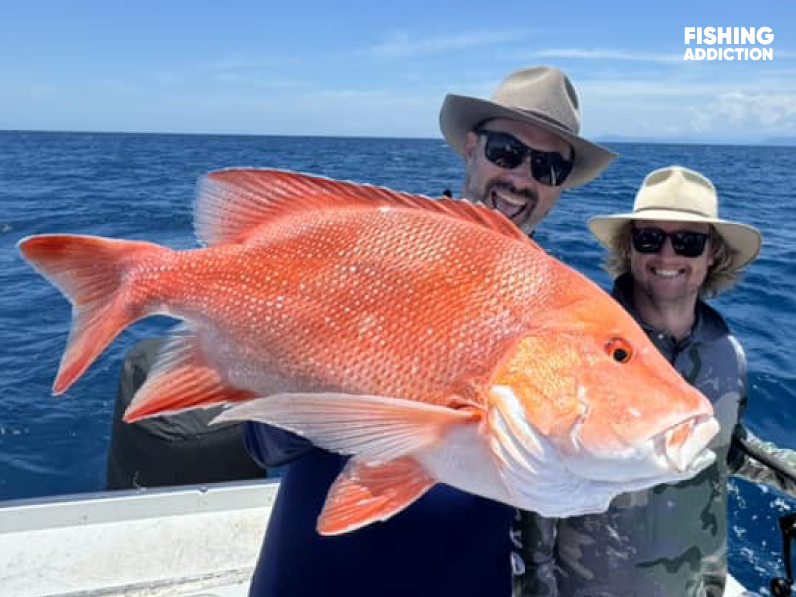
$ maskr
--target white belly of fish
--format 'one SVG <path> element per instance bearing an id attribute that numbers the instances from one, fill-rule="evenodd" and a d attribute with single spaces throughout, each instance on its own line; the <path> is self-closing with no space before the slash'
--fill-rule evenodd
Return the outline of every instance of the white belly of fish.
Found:
<path id="1" fill-rule="evenodd" d="M 438 449 L 415 454 L 416 458 L 438 481 L 479 496 L 518 506 L 506 486 L 497 465 L 497 460 L 477 425 L 456 426 L 445 436 L 445 440 Z"/>

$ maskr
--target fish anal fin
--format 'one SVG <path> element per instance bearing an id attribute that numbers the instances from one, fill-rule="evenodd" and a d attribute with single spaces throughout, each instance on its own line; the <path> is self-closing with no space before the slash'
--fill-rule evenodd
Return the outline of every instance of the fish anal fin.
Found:
<path id="1" fill-rule="evenodd" d="M 357 529 L 374 522 L 387 520 L 413 503 L 437 482 L 417 460 L 408 455 L 388 462 L 373 466 L 355 459 L 350 460 L 331 487 L 317 524 L 317 531 L 323 535 L 337 535 Z"/>
<path id="2" fill-rule="evenodd" d="M 190 332 L 182 331 L 173 336 L 160 353 L 149 375 L 126 410 L 124 420 L 129 423 L 148 417 L 174 413 L 192 408 L 212 406 L 248 400 L 256 395 L 251 391 L 232 387 L 224 380 L 218 370 L 208 363 L 200 347 L 198 338 Z"/>

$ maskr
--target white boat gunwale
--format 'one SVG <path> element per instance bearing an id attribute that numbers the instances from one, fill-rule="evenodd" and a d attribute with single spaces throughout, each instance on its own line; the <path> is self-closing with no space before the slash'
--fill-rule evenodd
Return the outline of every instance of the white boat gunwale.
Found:
<path id="1" fill-rule="evenodd" d="M 0 502 L 0 585 L 4 597 L 245 597 L 279 484 L 278 478 L 264 480 L 139 490 L 91 493 Z M 745 589 L 729 576 L 725 597 L 741 597 Z"/>

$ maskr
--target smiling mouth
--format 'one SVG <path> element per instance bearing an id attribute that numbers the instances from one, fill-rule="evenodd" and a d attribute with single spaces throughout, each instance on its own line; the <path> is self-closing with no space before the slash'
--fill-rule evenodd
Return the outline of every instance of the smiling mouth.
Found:
<path id="1" fill-rule="evenodd" d="M 658 268 L 652 267 L 651 270 L 655 276 L 668 279 L 672 279 L 685 274 L 685 269 L 669 268 Z"/>
<path id="2" fill-rule="evenodd" d="M 491 206 L 516 223 L 524 219 L 525 215 L 532 210 L 533 202 L 516 196 L 507 192 L 502 192 L 497 189 L 492 189 L 489 194 Z"/>

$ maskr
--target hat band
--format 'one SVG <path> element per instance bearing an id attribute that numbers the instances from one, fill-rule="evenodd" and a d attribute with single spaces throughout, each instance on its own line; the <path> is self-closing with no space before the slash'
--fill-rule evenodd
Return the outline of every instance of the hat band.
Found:
<path id="1" fill-rule="evenodd" d="M 570 134 L 577 135 L 577 131 L 573 129 L 569 126 L 545 114 L 531 110 L 518 107 L 506 106 L 521 113 L 533 119 L 542 121 L 559 129 L 562 129 Z"/>
<path id="2" fill-rule="evenodd" d="M 633 210 L 633 215 L 646 211 L 666 211 L 674 213 L 684 213 L 696 215 L 708 219 L 717 219 L 718 216 L 714 216 L 697 210 L 692 210 L 685 208 L 680 208 L 674 209 L 656 206 L 650 206 L 648 207 L 637 208 Z"/>

